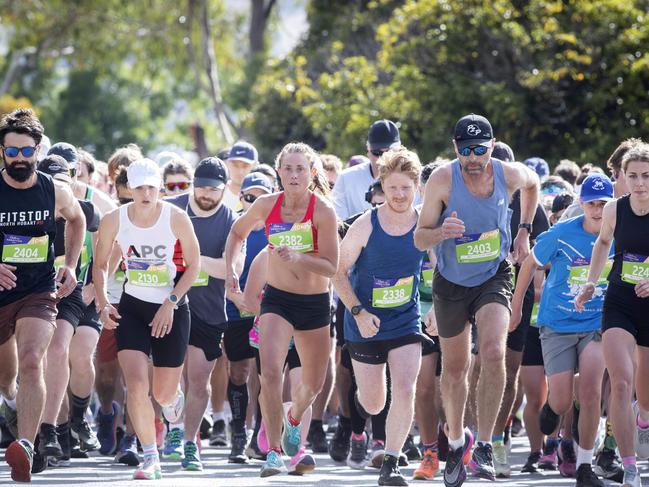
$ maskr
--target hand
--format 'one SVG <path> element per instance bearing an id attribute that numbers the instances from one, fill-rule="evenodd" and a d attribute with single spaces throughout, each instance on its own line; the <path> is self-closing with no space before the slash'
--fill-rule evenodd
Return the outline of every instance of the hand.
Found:
<path id="1" fill-rule="evenodd" d="M 6 264 L 0 264 L 0 291 L 8 290 L 12 289 L 16 287 L 16 277 L 14 273 L 17 268 L 14 266 Z"/>
<path id="2" fill-rule="evenodd" d="M 97 310 L 100 315 L 100 319 L 104 328 L 111 330 L 117 328 L 120 324 L 116 321 L 121 318 L 116 308 L 111 304 L 107 303 L 102 307 L 97 306 Z"/>
<path id="3" fill-rule="evenodd" d="M 582 286 L 579 293 L 574 301 L 576 311 L 581 312 L 584 310 L 584 306 L 592 297 L 594 293 L 595 289 L 595 284 L 591 282 L 588 282 Z"/>
<path id="4" fill-rule="evenodd" d="M 445 219 L 441 226 L 442 230 L 442 235 L 443 239 L 459 238 L 463 236 L 465 231 L 465 226 L 462 220 L 457 218 L 457 212 L 453 211 L 450 217 L 445 218 Z"/>
<path id="5" fill-rule="evenodd" d="M 281 246 L 279 247 L 275 247 L 272 251 L 281 258 L 283 262 L 290 263 L 296 263 L 302 258 L 302 254 L 293 250 L 286 246 Z"/>
<path id="6" fill-rule="evenodd" d="M 424 318 L 424 322 L 426 333 L 431 336 L 438 336 L 438 331 L 435 312 L 432 306 Z"/>
<path id="7" fill-rule="evenodd" d="M 57 295 L 59 298 L 63 298 L 71 294 L 74 290 L 77 284 L 76 275 L 76 271 L 69 267 L 64 265 L 60 267 L 57 273 L 56 278 Z"/>
<path id="8" fill-rule="evenodd" d="M 230 273 L 226 274 L 225 285 L 225 289 L 226 293 L 234 294 L 241 293 L 239 282 L 239 277 L 237 273 L 233 271 Z"/>
<path id="9" fill-rule="evenodd" d="M 94 286 L 95 285 L 91 283 L 83 287 L 82 292 L 82 297 L 84 304 L 88 305 L 92 302 L 95 297 Z"/>
<path id="10" fill-rule="evenodd" d="M 151 336 L 157 338 L 161 338 L 170 333 L 172 328 L 175 305 L 169 301 L 167 299 L 159 308 L 152 321 L 149 325 L 152 329 Z"/>
<path id="11" fill-rule="evenodd" d="M 636 284 L 634 288 L 637 296 L 640 298 L 644 298 L 649 297 L 649 279 L 643 279 L 637 284 Z"/>
<path id="12" fill-rule="evenodd" d="M 243 292 L 239 291 L 240 292 L 226 292 L 226 298 L 230 300 L 240 311 L 247 313 L 249 312 L 245 305 L 245 301 Z"/>
<path id="13" fill-rule="evenodd" d="M 376 316 L 372 314 L 365 310 L 362 310 L 359 314 L 355 316 L 355 319 L 360 333 L 363 338 L 370 338 L 374 336 L 378 333 L 380 325 L 380 319 Z"/>
<path id="14" fill-rule="evenodd" d="M 519 301 L 512 301 L 512 308 L 508 330 L 510 333 L 516 330 L 519 325 L 522 318 L 522 303 Z"/>
<path id="15" fill-rule="evenodd" d="M 514 262 L 520 264 L 530 255 L 529 235 L 526 229 L 521 230 L 523 231 L 519 231 L 513 242 L 513 251 L 512 255 Z"/>

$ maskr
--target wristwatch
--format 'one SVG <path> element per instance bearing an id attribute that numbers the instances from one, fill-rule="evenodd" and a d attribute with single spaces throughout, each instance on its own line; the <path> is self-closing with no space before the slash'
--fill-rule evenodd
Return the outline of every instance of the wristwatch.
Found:
<path id="1" fill-rule="evenodd" d="M 532 234 L 532 224 L 530 223 L 519 223 L 518 228 L 520 229 L 524 229 L 528 230 L 528 233 Z"/>
<path id="2" fill-rule="evenodd" d="M 356 305 L 352 307 L 350 311 L 353 316 L 357 316 L 364 308 L 360 305 Z"/>
<path id="3" fill-rule="evenodd" d="M 177 295 L 173 294 L 171 294 L 168 296 L 168 300 L 173 304 L 175 309 L 179 308 L 178 307 L 178 303 L 179 299 Z"/>

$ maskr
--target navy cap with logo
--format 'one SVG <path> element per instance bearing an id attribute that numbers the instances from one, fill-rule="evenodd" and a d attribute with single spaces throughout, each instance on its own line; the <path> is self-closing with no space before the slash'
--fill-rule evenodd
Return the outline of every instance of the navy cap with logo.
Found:
<path id="1" fill-rule="evenodd" d="M 53 145 L 52 145 L 48 152 L 48 155 L 57 155 L 63 157 L 68 163 L 71 169 L 76 169 L 78 165 L 78 153 L 76 149 L 73 145 L 66 142 L 59 142 Z"/>
<path id="2" fill-rule="evenodd" d="M 383 119 L 374 122 L 369 129 L 367 142 L 369 150 L 389 149 L 397 147 L 401 145 L 399 129 L 395 123 L 391 120 Z"/>
<path id="3" fill-rule="evenodd" d="M 469 147 L 480 145 L 488 146 L 493 138 L 493 132 L 491 124 L 484 116 L 474 114 L 470 114 L 459 119 L 455 126 L 454 135 L 454 139 L 456 142 L 459 150 Z"/>
<path id="4" fill-rule="evenodd" d="M 37 166 L 37 170 L 46 174 L 49 174 L 54 179 L 60 180 L 71 184 L 70 167 L 65 158 L 55 154 L 51 154 L 42 159 Z"/>
<path id="5" fill-rule="evenodd" d="M 194 187 L 213 187 L 219 189 L 223 189 L 229 180 L 229 175 L 228 170 L 224 162 L 220 159 L 216 157 L 209 157 L 200 161 L 194 172 L 194 179 L 193 183 Z"/>
<path id="6" fill-rule="evenodd" d="M 256 148 L 251 144 L 243 141 L 239 141 L 234 144 L 229 151 L 228 160 L 240 160 L 248 163 L 253 165 L 258 163 L 258 152 Z"/>
<path id="7" fill-rule="evenodd" d="M 612 182 L 606 175 L 595 173 L 587 176 L 582 183 L 580 191 L 580 198 L 582 202 L 595 201 L 610 201 L 614 199 L 614 190 Z"/>
<path id="8" fill-rule="evenodd" d="M 273 189 L 272 185 L 270 181 L 266 176 L 259 172 L 253 172 L 244 177 L 242 182 L 241 189 L 241 193 L 253 189 L 260 189 L 268 193 L 272 193 Z"/>

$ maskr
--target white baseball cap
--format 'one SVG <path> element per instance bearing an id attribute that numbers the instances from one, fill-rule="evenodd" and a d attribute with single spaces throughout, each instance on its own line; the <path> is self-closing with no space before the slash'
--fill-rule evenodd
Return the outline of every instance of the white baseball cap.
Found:
<path id="1" fill-rule="evenodd" d="M 159 167 L 153 160 L 147 158 L 143 158 L 133 162 L 133 163 L 128 166 L 127 173 L 128 184 L 131 189 L 137 188 L 141 186 L 152 186 L 159 189 L 162 183 L 162 180 Z"/>

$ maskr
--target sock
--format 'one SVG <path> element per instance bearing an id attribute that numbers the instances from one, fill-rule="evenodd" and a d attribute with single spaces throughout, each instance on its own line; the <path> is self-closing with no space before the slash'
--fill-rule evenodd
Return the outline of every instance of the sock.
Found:
<path id="1" fill-rule="evenodd" d="M 20 442 L 28 445 L 32 450 L 33 452 L 34 448 L 34 444 L 29 440 L 25 438 L 21 438 L 23 439 L 20 439 Z"/>
<path id="2" fill-rule="evenodd" d="M 220 411 L 218 412 L 213 412 L 212 415 L 213 422 L 215 423 L 218 421 L 225 421 L 225 416 L 224 411 Z"/>
<path id="3" fill-rule="evenodd" d="M 427 450 L 438 451 L 438 442 L 436 441 L 434 442 L 429 444 L 423 443 L 423 450 L 425 451 Z"/>
<path id="4" fill-rule="evenodd" d="M 464 444 L 465 438 L 463 433 L 462 436 L 458 439 L 451 439 L 449 436 L 448 442 L 449 446 L 452 450 L 456 450 L 464 446 Z"/>
<path id="5" fill-rule="evenodd" d="M 290 408 L 287 413 L 287 417 L 289 424 L 295 427 L 296 426 L 300 425 L 300 421 L 297 420 L 293 418 L 292 413 L 292 408 Z"/>
<path id="6" fill-rule="evenodd" d="M 276 452 L 281 458 L 282 452 L 281 454 L 281 449 L 278 447 L 273 447 L 269 449 L 269 452 L 272 451 Z"/>
<path id="7" fill-rule="evenodd" d="M 504 434 L 500 434 L 502 435 L 492 435 L 491 439 L 492 443 L 495 443 L 499 441 L 502 442 L 504 442 Z"/>
<path id="8" fill-rule="evenodd" d="M 385 450 L 385 455 L 388 456 L 388 455 L 398 459 L 400 455 L 400 452 L 398 451 L 394 452 L 396 451 L 389 450 L 391 451 Z"/>
<path id="9" fill-rule="evenodd" d="M 13 400 L 10 400 L 5 397 L 4 396 L 4 401 L 6 405 L 10 408 L 15 411 L 17 408 L 16 401 L 15 397 Z"/>
<path id="10" fill-rule="evenodd" d="M 170 423 L 169 426 L 169 430 L 176 429 L 183 431 L 185 430 L 183 421 L 176 423 Z"/>
<path id="11" fill-rule="evenodd" d="M 636 466 L 636 457 L 634 456 L 631 456 L 627 457 L 622 457 L 622 462 L 625 467 L 630 466 Z"/>
<path id="12" fill-rule="evenodd" d="M 142 445 L 143 455 L 146 456 L 158 456 L 158 452 L 157 447 L 155 443 L 147 445 Z"/>
<path id="13" fill-rule="evenodd" d="M 73 394 L 72 394 L 71 417 L 74 420 L 80 421 L 84 419 L 84 416 L 90 402 L 90 395 L 84 398 L 79 397 Z"/>
<path id="14" fill-rule="evenodd" d="M 354 441 L 364 441 L 365 438 L 364 433 L 359 434 L 355 433 L 352 433 L 351 435 L 351 439 Z"/>
<path id="15" fill-rule="evenodd" d="M 645 429 L 649 428 L 649 422 L 642 420 L 642 419 L 639 413 L 637 416 L 637 424 L 641 429 Z"/>
<path id="16" fill-rule="evenodd" d="M 588 450 L 578 447 L 577 456 L 577 467 L 584 464 L 592 465 L 593 453 L 593 449 Z"/>
<path id="17" fill-rule="evenodd" d="M 232 413 L 232 426 L 234 432 L 241 432 L 245 431 L 245 421 L 249 398 L 247 384 L 235 385 L 232 381 L 228 381 L 227 392 L 228 401 L 230 405 Z"/>
<path id="18" fill-rule="evenodd" d="M 616 450 L 617 446 L 617 443 L 613 434 L 612 427 L 609 419 L 607 417 L 606 422 L 606 433 L 604 443 L 604 448 L 611 450 Z"/>

